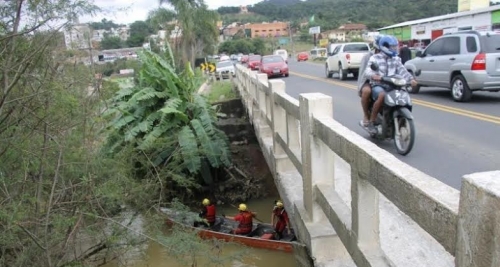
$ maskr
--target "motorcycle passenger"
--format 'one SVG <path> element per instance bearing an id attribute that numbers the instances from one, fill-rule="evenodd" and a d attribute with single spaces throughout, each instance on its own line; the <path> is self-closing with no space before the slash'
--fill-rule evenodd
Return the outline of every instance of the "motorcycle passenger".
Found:
<path id="1" fill-rule="evenodd" d="M 361 103 L 364 117 L 362 123 L 364 127 L 368 127 L 369 121 L 369 107 L 371 100 L 371 93 L 372 89 L 370 83 L 370 77 L 365 77 L 364 74 L 369 60 L 371 56 L 380 52 L 378 45 L 379 40 L 385 35 L 377 35 L 374 39 L 373 45 L 373 50 L 371 51 L 362 58 L 358 78 L 358 94 L 361 98 Z"/>
<path id="2" fill-rule="evenodd" d="M 401 75 L 409 82 L 411 82 L 411 86 L 414 87 L 418 85 L 412 74 L 409 73 L 404 66 L 398 56 L 398 40 L 393 36 L 387 35 L 380 38 L 378 45 L 381 52 L 370 57 L 370 58 L 365 71 L 364 76 L 368 78 L 369 76 L 372 89 L 371 95 L 374 102 L 369 122 L 367 128 L 372 135 L 377 133 L 375 126 L 377 115 L 380 111 L 384 103 L 385 91 L 380 82 L 383 76 Z M 379 67 L 379 71 L 373 71 L 370 67 L 373 63 L 377 63 Z"/>

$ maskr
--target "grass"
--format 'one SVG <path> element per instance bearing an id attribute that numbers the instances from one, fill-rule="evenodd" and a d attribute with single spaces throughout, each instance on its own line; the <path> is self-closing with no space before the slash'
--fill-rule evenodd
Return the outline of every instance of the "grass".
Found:
<path id="1" fill-rule="evenodd" d="M 229 81 L 215 81 L 211 86 L 211 87 L 208 92 L 207 97 L 210 103 L 217 102 L 222 100 L 233 99 L 237 97 L 237 96 L 233 89 L 231 88 L 233 87 L 231 82 Z"/>

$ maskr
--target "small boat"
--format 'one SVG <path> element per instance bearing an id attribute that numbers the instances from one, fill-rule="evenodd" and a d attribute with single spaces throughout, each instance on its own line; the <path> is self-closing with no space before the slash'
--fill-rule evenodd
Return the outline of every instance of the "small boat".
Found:
<path id="1" fill-rule="evenodd" d="M 230 242 L 236 242 L 251 247 L 288 252 L 289 253 L 293 252 L 295 246 L 303 247 L 303 244 L 296 242 L 296 238 L 292 228 L 290 235 L 285 229 L 283 236 L 280 240 L 275 240 L 276 233 L 271 224 L 261 223 L 254 224 L 253 230 L 247 235 L 240 235 L 230 234 L 231 230 L 236 228 L 239 222 L 220 216 L 216 216 L 216 223 L 211 228 L 202 224 L 195 227 L 195 223 L 199 220 L 198 214 L 194 213 L 195 212 L 177 211 L 166 208 L 161 208 L 161 212 L 167 215 L 166 221 L 167 225 L 177 225 L 197 231 L 199 236 L 204 239 L 213 239 L 213 238 Z"/>

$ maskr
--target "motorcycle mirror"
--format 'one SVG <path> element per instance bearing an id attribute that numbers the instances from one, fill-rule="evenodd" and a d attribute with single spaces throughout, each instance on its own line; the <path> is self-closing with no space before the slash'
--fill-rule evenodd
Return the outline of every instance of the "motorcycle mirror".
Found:
<path id="1" fill-rule="evenodd" d="M 417 70 L 415 73 L 415 76 L 420 76 L 421 72 L 421 70 Z"/>
<path id="2" fill-rule="evenodd" d="M 379 69 L 379 67 L 377 63 L 375 62 L 370 65 L 371 70 L 376 71 L 380 70 Z"/>

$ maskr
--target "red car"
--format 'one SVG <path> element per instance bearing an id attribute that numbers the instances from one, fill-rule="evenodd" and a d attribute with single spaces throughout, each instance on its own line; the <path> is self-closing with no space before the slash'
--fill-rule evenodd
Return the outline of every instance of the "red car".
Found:
<path id="1" fill-rule="evenodd" d="M 241 63 L 247 63 L 249 58 L 249 56 L 247 55 L 243 55 L 241 58 Z"/>
<path id="2" fill-rule="evenodd" d="M 247 62 L 248 67 L 252 70 L 258 70 L 260 62 L 262 57 L 259 55 L 250 55 L 248 59 L 248 64 Z"/>
<path id="3" fill-rule="evenodd" d="M 298 62 L 303 61 L 307 61 L 309 56 L 307 52 L 300 52 L 297 56 L 297 60 Z"/>
<path id="4" fill-rule="evenodd" d="M 261 73 L 265 73 L 269 77 L 279 76 L 283 76 L 288 77 L 289 75 L 289 70 L 288 65 L 286 62 L 281 56 L 277 55 L 268 55 L 270 56 L 266 56 L 262 57 L 260 64 L 260 68 L 259 69 Z"/>

